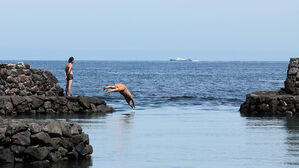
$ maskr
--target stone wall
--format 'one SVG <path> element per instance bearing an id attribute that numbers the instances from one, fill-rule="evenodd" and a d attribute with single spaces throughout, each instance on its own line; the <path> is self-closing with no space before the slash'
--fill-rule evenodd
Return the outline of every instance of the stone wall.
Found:
<path id="1" fill-rule="evenodd" d="M 299 58 L 291 58 L 290 61 L 288 68 L 287 75 L 287 77 L 285 81 L 285 90 L 288 92 L 286 93 L 292 94 L 299 95 Z"/>
<path id="2" fill-rule="evenodd" d="M 262 117 L 283 116 L 294 116 L 299 114 L 299 95 L 294 95 L 288 94 L 281 90 L 277 90 L 279 91 L 259 91 L 251 93 L 246 96 L 246 101 L 241 105 L 240 110 L 241 114 L 244 116 L 258 116 Z"/>
<path id="3" fill-rule="evenodd" d="M 105 101 L 101 99 L 91 97 L 83 96 L 74 97 L 56 96 L 0 96 L 0 115 L 26 114 L 41 114 L 45 113 L 50 114 L 54 114 L 63 113 L 67 114 L 78 113 L 98 113 L 102 114 L 114 112 L 114 109 L 106 105 Z"/>
<path id="4" fill-rule="evenodd" d="M 53 76 L 51 72 L 39 69 L 30 69 L 30 65 L 22 63 L 16 64 L 0 64 L 0 96 L 9 95 L 13 95 L 28 96 L 32 95 L 55 96 L 63 96 L 63 89 L 57 85 L 56 85 L 58 81 L 55 76 Z"/>
<path id="5" fill-rule="evenodd" d="M 64 113 L 68 114 L 77 113 L 102 113 L 102 114 L 114 112 L 115 111 L 111 107 L 107 106 L 104 100 L 92 97 L 83 96 L 73 97 L 65 97 L 63 93 L 63 89 L 57 85 L 57 80 L 55 76 L 53 76 L 51 72 L 39 69 L 30 69 L 30 65 L 22 63 L 16 64 L 0 64 L 0 115 L 23 114 L 49 113 L 51 114 Z"/>
<path id="6" fill-rule="evenodd" d="M 251 93 L 246 95 L 246 101 L 241 105 L 240 110 L 241 114 L 245 116 L 295 116 L 299 114 L 299 58 L 291 58 L 288 68 L 287 75 L 285 82 L 285 88 L 275 91 L 259 91 Z"/>
<path id="7" fill-rule="evenodd" d="M 0 162 L 12 163 L 19 162 L 25 162 L 34 165 L 47 164 L 50 162 L 56 162 L 62 160 L 67 160 L 84 158 L 93 153 L 93 149 L 89 142 L 89 136 L 83 132 L 80 125 L 69 122 L 60 122 L 53 120 L 19 120 L 1 119 L 0 117 Z"/>

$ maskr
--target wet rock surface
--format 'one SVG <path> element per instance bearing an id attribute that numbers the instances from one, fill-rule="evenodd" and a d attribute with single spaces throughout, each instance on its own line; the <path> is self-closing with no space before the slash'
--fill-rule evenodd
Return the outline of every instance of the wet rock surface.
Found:
<path id="1" fill-rule="evenodd" d="M 100 99 L 91 97 L 83 96 L 72 97 L 56 96 L 47 97 L 43 96 L 0 96 L 0 115 L 28 114 L 40 114 L 47 113 L 54 114 L 63 113 L 67 114 L 78 113 L 100 113 L 102 114 L 114 112 L 114 109 L 106 105 L 105 101 Z"/>
<path id="2" fill-rule="evenodd" d="M 89 136 L 83 132 L 80 125 L 69 122 L 59 122 L 55 120 L 43 120 L 23 119 L 19 120 L 9 119 L 0 119 L 0 163 L 29 162 L 33 164 L 56 162 L 58 161 L 76 159 L 88 157 L 93 152 L 93 148 L 89 143 Z M 37 125 L 40 127 L 37 130 Z"/>
<path id="3" fill-rule="evenodd" d="M 278 116 L 292 116 L 299 115 L 299 58 L 291 58 L 288 68 L 287 75 L 285 82 L 285 88 L 280 89 L 276 91 L 259 91 L 251 93 L 246 95 L 246 101 L 240 106 L 240 111 L 243 116 L 263 116 L 267 117 Z"/>

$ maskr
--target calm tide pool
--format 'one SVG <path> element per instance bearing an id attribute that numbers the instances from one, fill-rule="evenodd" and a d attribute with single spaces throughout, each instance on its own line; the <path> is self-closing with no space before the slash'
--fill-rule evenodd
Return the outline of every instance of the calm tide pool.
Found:
<path id="1" fill-rule="evenodd" d="M 141 167 L 154 168 L 158 167 L 169 168 L 226 167 L 295 167 L 299 166 L 299 127 L 298 120 L 294 119 L 272 118 L 244 118 L 239 115 L 238 108 L 229 106 L 207 107 L 183 107 L 179 108 L 175 107 L 165 107 L 157 109 L 132 111 L 115 113 L 104 117 L 96 117 L 89 119 L 70 119 L 81 124 L 85 132 L 89 134 L 91 143 L 94 147 L 94 151 L 90 165 L 85 167 L 106 167 L 121 168 L 125 167 L 136 168 Z M 130 113 L 130 116 L 124 115 Z"/>

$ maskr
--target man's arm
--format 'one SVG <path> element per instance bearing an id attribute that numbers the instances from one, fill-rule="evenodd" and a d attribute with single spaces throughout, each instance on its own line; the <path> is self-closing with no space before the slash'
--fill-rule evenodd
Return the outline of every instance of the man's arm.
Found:
<path id="1" fill-rule="evenodd" d="M 64 72 L 65 76 L 65 80 L 67 80 L 67 76 L 66 71 Z"/>
<path id="2" fill-rule="evenodd" d="M 72 66 L 72 64 L 68 67 L 68 70 L 67 73 L 68 71 L 67 75 L 70 74 Z"/>
<path id="3" fill-rule="evenodd" d="M 133 98 L 134 97 L 131 98 L 133 107 L 135 108 L 135 102 Z"/>

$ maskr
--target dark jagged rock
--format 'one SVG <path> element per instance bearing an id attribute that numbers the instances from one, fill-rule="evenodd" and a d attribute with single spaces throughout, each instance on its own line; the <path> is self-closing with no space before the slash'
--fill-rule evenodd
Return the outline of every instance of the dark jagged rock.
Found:
<path id="1" fill-rule="evenodd" d="M 12 136 L 13 143 L 19 145 L 25 146 L 29 146 L 30 144 L 30 135 L 31 135 L 29 130 L 22 132 L 20 132 Z"/>
<path id="2" fill-rule="evenodd" d="M 63 113 L 67 114 L 78 113 L 98 113 L 102 114 L 114 112 L 113 108 L 106 106 L 106 102 L 104 100 L 92 97 L 85 96 L 71 97 L 63 97 L 63 89 L 57 85 L 58 80 L 53 76 L 51 72 L 39 69 L 30 69 L 29 65 L 22 63 L 17 64 L 0 64 L 0 115 L 31 114 L 44 114 L 48 113 L 53 114 Z"/>
<path id="3" fill-rule="evenodd" d="M 20 88 L 23 92 L 22 93 L 23 96 L 38 95 L 45 95 L 46 92 L 50 92 L 51 95 L 57 95 L 55 96 L 61 95 L 62 97 L 63 93 L 63 89 L 59 87 L 57 87 L 57 83 L 58 81 L 55 76 L 52 75 L 52 73 L 44 70 L 34 69 L 30 69 L 30 65 L 19 63 L 17 64 L 1 64 L 0 72 L 1 76 L 0 77 L 2 82 L 1 83 L 1 90 L 5 90 L 4 95 L 20 95 Z M 42 88 L 43 92 L 39 92 L 32 87 L 36 86 L 36 88 Z M 14 88 L 11 87 L 14 86 L 18 86 Z"/>
<path id="4" fill-rule="evenodd" d="M 52 143 L 51 138 L 47 133 L 43 132 L 39 132 L 39 133 L 32 135 L 31 138 L 32 144 L 48 145 L 51 145 Z"/>
<path id="5" fill-rule="evenodd" d="M 55 121 L 49 123 L 43 127 L 43 131 L 44 131 L 53 136 L 58 137 L 56 136 L 60 137 L 62 134 L 62 130 L 59 122 Z"/>
<path id="6" fill-rule="evenodd" d="M 81 144 L 78 144 L 75 148 L 78 153 L 82 156 L 85 156 L 92 153 L 93 151 L 93 150 L 92 146 L 88 145 L 84 145 L 84 143 L 79 143 Z"/>
<path id="7" fill-rule="evenodd" d="M 88 135 L 83 132 L 80 125 L 69 122 L 60 122 L 53 120 L 11 119 L 4 119 L 0 118 L 0 163 L 7 162 L 11 163 L 18 162 L 24 162 L 34 164 L 49 162 L 56 162 L 61 160 L 76 159 L 84 158 L 92 153 L 92 147 L 89 143 Z"/>
<path id="8" fill-rule="evenodd" d="M 43 160 L 48 156 L 49 152 L 48 148 L 46 147 L 30 146 L 24 151 L 25 155 L 30 159 L 28 160 L 34 160 L 41 161 Z"/>
<path id="9" fill-rule="evenodd" d="M 17 145 L 12 145 L 11 147 L 11 151 L 16 155 L 20 155 L 25 151 L 26 147 Z"/>
<path id="10" fill-rule="evenodd" d="M 9 163 L 14 163 L 14 155 L 12 151 L 8 148 L 4 148 L 6 149 L 0 149 L 0 162 Z"/>
<path id="11" fill-rule="evenodd" d="M 291 58 L 288 68 L 287 75 L 285 82 L 285 88 L 275 91 L 259 91 L 251 93 L 246 95 L 246 101 L 241 105 L 240 110 L 241 114 L 244 116 L 293 116 L 299 114 L 299 58 Z"/>
<path id="12" fill-rule="evenodd" d="M 114 109 L 106 105 L 105 101 L 97 98 L 93 98 L 85 96 L 81 96 L 68 98 L 64 97 L 56 96 L 47 97 L 43 96 L 0 96 L 0 111 L 2 110 L 3 115 L 20 114 L 51 113 L 49 114 L 65 113 L 69 114 L 76 113 L 83 113 L 90 112 L 102 114 L 114 112 Z"/>

